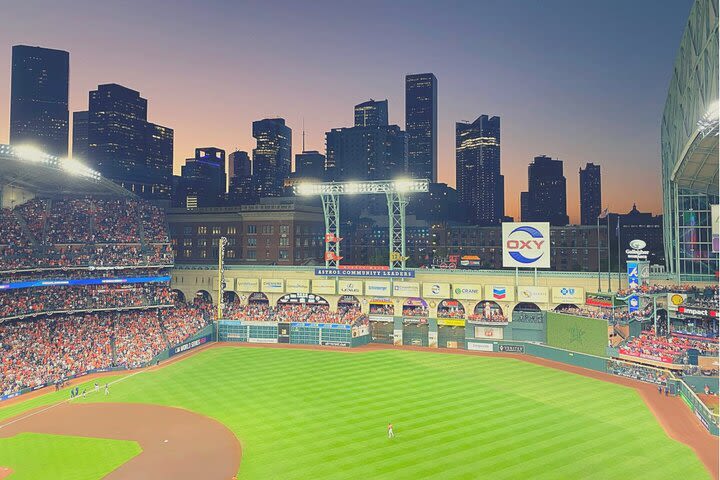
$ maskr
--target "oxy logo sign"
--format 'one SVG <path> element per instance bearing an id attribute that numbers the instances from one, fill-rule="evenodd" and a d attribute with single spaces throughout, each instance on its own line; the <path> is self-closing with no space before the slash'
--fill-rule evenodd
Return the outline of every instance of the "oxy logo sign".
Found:
<path id="1" fill-rule="evenodd" d="M 503 223 L 503 267 L 524 267 L 550 268 L 549 224 L 536 222 L 534 223 Z"/>

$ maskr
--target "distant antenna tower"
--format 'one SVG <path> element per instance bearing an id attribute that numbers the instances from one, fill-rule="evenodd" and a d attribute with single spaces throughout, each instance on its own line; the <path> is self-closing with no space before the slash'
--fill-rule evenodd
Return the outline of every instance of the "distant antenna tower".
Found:
<path id="1" fill-rule="evenodd" d="M 302 123 L 302 152 L 305 152 L 305 131 L 304 122 L 304 118 L 303 116 Z"/>

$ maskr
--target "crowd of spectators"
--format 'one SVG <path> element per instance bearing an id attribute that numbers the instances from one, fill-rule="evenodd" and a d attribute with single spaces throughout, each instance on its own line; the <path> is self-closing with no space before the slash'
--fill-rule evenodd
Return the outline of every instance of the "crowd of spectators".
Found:
<path id="1" fill-rule="evenodd" d="M 124 308 L 163 305 L 173 304 L 171 292 L 168 286 L 164 284 L 139 284 L 137 285 L 103 285 L 36 287 L 37 288 L 7 290 L 0 292 L 0 318 L 12 318 L 39 314 L 45 312 L 55 312 L 110 308 Z"/>
<path id="2" fill-rule="evenodd" d="M 336 324 L 357 324 L 363 322 L 365 317 L 357 306 L 344 308 L 334 312 L 330 310 L 328 305 L 290 304 L 283 304 L 273 308 L 266 305 L 253 304 L 249 305 L 242 305 L 238 303 L 229 303 L 223 311 L 223 317 L 230 320 L 280 322 L 302 322 Z"/>
<path id="3" fill-rule="evenodd" d="M 594 318 L 600 318 L 613 321 L 627 321 L 633 319 L 646 319 L 652 315 L 653 311 L 653 307 L 649 306 L 643 309 L 633 312 L 628 312 L 627 310 L 604 308 L 580 307 L 565 305 L 567 306 L 559 306 L 556 310 L 557 312 L 572 315 Z"/>
<path id="4" fill-rule="evenodd" d="M 465 318 L 465 311 L 461 309 L 443 306 L 439 306 L 437 312 L 438 318 L 463 319 Z"/>
<path id="5" fill-rule="evenodd" d="M 427 306 L 417 305 L 404 305 L 402 309 L 402 316 L 407 317 L 418 317 L 427 318 L 429 315 L 429 311 Z"/>
<path id="6" fill-rule="evenodd" d="M 472 314 L 467 317 L 470 322 L 477 322 L 500 323 L 508 323 L 508 318 L 501 311 L 497 310 L 491 310 L 488 312 L 484 311 L 477 313 Z"/>
<path id="7" fill-rule="evenodd" d="M 375 315 L 394 316 L 394 306 L 390 304 L 382 304 L 370 303 L 369 308 L 369 312 L 371 315 Z"/>
<path id="8" fill-rule="evenodd" d="M 0 220 L 0 271 L 5 270 L 52 268 L 169 265 L 174 262 L 164 212 L 159 208 L 137 199 L 125 198 L 75 197 L 49 200 L 36 198 L 11 210 L 3 208 Z M 25 235 L 18 217 L 24 222 L 31 238 Z"/>
<path id="9" fill-rule="evenodd" d="M 649 285 L 639 285 L 635 290 L 628 288 L 620 289 L 616 292 L 620 296 L 626 296 L 635 293 L 649 294 L 668 293 L 684 293 L 698 297 L 717 297 L 719 288 L 718 285 L 701 287 L 691 284 L 661 285 Z"/>
<path id="10" fill-rule="evenodd" d="M 616 360 L 607 360 L 607 372 L 619 376 L 630 378 L 644 382 L 661 385 L 665 385 L 667 380 L 668 373 L 654 368 L 647 367 L 637 364 Z"/>
<path id="11" fill-rule="evenodd" d="M 630 339 L 623 345 L 619 348 L 621 354 L 633 356 L 669 363 L 680 363 L 686 361 L 688 349 L 697 349 L 701 355 L 718 356 L 718 342 L 704 341 L 674 336 L 664 336 L 656 335 L 651 331 L 644 331 L 638 336 Z"/>
<path id="12" fill-rule="evenodd" d="M 22 389 L 56 383 L 68 378 L 92 371 L 113 368 L 133 368 L 146 365 L 154 357 L 167 348 L 181 343 L 207 325 L 210 318 L 208 306 L 178 304 L 176 308 L 153 310 L 56 315 L 36 319 L 11 321 L 0 324 L 0 395 L 10 394 Z"/>

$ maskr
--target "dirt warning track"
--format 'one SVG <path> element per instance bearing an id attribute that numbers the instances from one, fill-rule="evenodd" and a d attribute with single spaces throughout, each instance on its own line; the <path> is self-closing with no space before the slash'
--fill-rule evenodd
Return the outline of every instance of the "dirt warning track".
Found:
<path id="1" fill-rule="evenodd" d="M 51 409 L 41 409 L 25 413 L 16 420 L 0 428 L 0 437 L 8 437 L 25 432 L 104 438 L 137 441 L 142 449 L 140 454 L 122 465 L 105 477 L 110 480 L 129 479 L 188 479 L 229 480 L 237 474 L 241 457 L 241 446 L 234 434 L 221 423 L 208 417 L 179 408 L 152 405 L 119 403 L 73 404 L 64 403 Z"/>

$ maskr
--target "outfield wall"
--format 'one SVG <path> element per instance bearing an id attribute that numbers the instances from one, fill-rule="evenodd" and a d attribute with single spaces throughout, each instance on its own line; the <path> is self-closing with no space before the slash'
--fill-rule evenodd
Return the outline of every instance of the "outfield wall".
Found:
<path id="1" fill-rule="evenodd" d="M 547 344 L 554 347 L 597 356 L 605 356 L 608 343 L 608 320 L 584 317 L 554 312 L 547 312 Z"/>
<path id="2" fill-rule="evenodd" d="M 241 342 L 265 344 L 291 344 L 354 347 L 366 344 L 370 342 L 369 327 L 364 325 L 356 326 L 341 324 L 329 324 L 305 322 L 275 322 L 253 321 L 221 320 L 218 326 L 218 340 L 225 342 Z"/>

